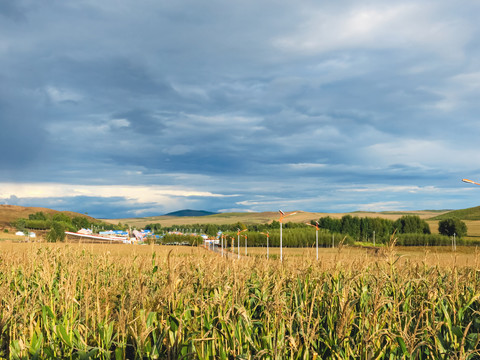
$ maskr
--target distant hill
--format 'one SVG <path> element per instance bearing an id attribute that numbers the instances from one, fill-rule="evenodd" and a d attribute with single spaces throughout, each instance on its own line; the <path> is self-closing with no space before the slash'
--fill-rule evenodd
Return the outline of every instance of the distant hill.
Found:
<path id="1" fill-rule="evenodd" d="M 248 212 L 222 213 L 205 216 L 180 216 L 168 215 L 139 218 L 103 219 L 106 223 L 116 224 L 121 223 L 141 228 L 149 224 L 158 223 L 162 226 L 208 224 L 232 224 L 240 222 L 246 225 L 263 224 L 279 220 L 279 213 L 276 211 L 272 212 Z M 350 213 L 352 216 L 367 217 L 379 217 L 387 219 L 395 220 L 404 215 L 417 215 L 424 219 L 429 219 L 434 216 L 439 215 L 439 211 L 404 211 L 402 212 L 376 213 L 377 212 L 360 212 Z M 333 218 L 340 218 L 348 213 L 315 213 L 311 212 L 297 211 L 295 215 L 290 216 L 284 221 L 289 222 L 304 223 L 313 220 L 317 220 L 321 217 L 329 216 Z"/>
<path id="2" fill-rule="evenodd" d="M 480 220 L 480 206 L 469 208 L 463 209 L 450 211 L 432 218 L 428 220 L 442 220 L 453 217 L 457 218 L 461 220 Z"/>
<path id="3" fill-rule="evenodd" d="M 93 222 L 97 220 L 86 215 L 69 211 L 59 211 L 47 208 L 37 207 L 25 207 L 13 205 L 0 205 L 0 227 L 9 227 L 11 223 L 20 218 L 28 218 L 29 214 L 34 214 L 38 212 L 43 212 L 43 213 L 52 215 L 57 213 L 61 213 L 65 214 L 70 217 L 80 216 L 88 218 Z"/>
<path id="4" fill-rule="evenodd" d="M 216 215 L 217 213 L 201 210 L 196 210 L 184 209 L 186 210 L 181 210 L 165 214 L 165 216 L 187 217 L 193 216 L 194 217 L 203 216 Z"/>

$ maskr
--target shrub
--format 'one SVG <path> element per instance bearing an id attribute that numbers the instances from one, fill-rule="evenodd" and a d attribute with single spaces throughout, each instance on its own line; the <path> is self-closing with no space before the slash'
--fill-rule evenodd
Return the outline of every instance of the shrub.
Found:
<path id="1" fill-rule="evenodd" d="M 456 218 L 451 218 L 439 221 L 439 225 L 438 229 L 440 234 L 448 236 L 453 236 L 455 233 L 457 237 L 461 237 L 465 236 L 467 233 L 467 228 L 466 224 L 462 221 Z"/>
<path id="2" fill-rule="evenodd" d="M 47 241 L 50 242 L 65 241 L 65 229 L 64 225 L 60 222 L 52 222 L 50 229 L 47 234 L 46 237 Z"/>
<path id="3" fill-rule="evenodd" d="M 397 244 L 403 246 L 448 246 L 452 244 L 452 241 L 450 237 L 444 235 L 434 234 L 409 233 L 404 234 L 397 234 Z M 457 241 L 457 245 L 463 245 L 463 242 Z"/>

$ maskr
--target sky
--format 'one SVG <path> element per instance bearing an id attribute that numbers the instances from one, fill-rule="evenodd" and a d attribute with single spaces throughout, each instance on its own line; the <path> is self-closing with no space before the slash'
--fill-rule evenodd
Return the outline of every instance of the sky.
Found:
<path id="1" fill-rule="evenodd" d="M 86 213 L 99 218 L 149 217 L 183 209 L 193 209 L 219 212 L 297 210 L 320 212 L 383 211 L 466 208 L 479 205 L 480 187 L 460 181 L 464 178 L 480 181 L 479 149 L 480 129 L 480 1 L 386 1 L 187 0 L 0 0 L 0 204 L 35 206 Z"/>

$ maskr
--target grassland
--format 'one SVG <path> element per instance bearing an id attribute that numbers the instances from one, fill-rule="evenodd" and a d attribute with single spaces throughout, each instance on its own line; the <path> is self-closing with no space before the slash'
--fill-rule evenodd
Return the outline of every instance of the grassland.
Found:
<path id="1" fill-rule="evenodd" d="M 224 213 L 206 216 L 196 217 L 183 217 L 161 216 L 138 218 L 108 219 L 103 220 L 113 224 L 123 223 L 121 224 L 128 224 L 132 226 L 142 227 L 148 224 L 159 223 L 163 226 L 203 224 L 231 224 L 239 222 L 246 224 L 246 225 L 268 223 L 279 219 L 278 212 L 263 212 L 255 213 L 244 212 Z M 362 211 L 351 213 L 327 213 L 298 211 L 295 215 L 289 216 L 287 220 L 293 222 L 301 223 L 313 220 L 317 220 L 321 217 L 329 216 L 333 218 L 340 218 L 347 214 L 360 217 L 380 217 L 392 220 L 395 220 L 404 215 L 417 215 L 423 219 L 427 219 L 444 213 L 444 211 L 424 210 L 426 211 L 390 212 L 362 212 Z"/>
<path id="2" fill-rule="evenodd" d="M 0 246 L 0 357 L 17 359 L 42 358 L 219 359 L 345 359 L 349 358 L 372 359 L 395 358 L 436 359 L 478 359 L 480 324 L 480 285 L 479 252 L 471 248 L 452 253 L 445 248 L 412 249 L 388 247 L 379 252 L 351 248 L 321 249 L 319 262 L 315 261 L 312 249 L 285 249 L 285 261 L 266 260 L 262 249 L 249 249 L 250 256 L 238 260 L 223 258 L 202 248 L 154 246 L 16 243 L 2 242 Z"/>
<path id="3" fill-rule="evenodd" d="M 0 241 L 17 241 L 25 240 L 25 237 L 15 235 L 14 233 L 5 233 L 1 232 L 0 235 Z"/>
<path id="4" fill-rule="evenodd" d="M 247 225 L 254 224 L 269 223 L 274 220 L 278 220 L 278 214 L 274 212 L 264 212 L 262 213 L 229 213 L 198 217 L 178 217 L 162 216 L 143 218 L 110 219 L 105 221 L 115 224 L 122 223 L 126 223 L 132 226 L 142 227 L 148 224 L 154 223 L 158 223 L 166 227 L 174 225 L 215 224 L 231 224 L 239 222 L 243 223 Z M 423 211 L 393 212 L 357 212 L 349 213 L 353 216 L 364 217 L 377 217 L 395 220 L 404 215 L 416 215 L 428 222 L 432 234 L 438 234 L 438 223 L 443 217 L 458 214 L 457 211 L 450 211 L 427 210 Z M 307 222 L 321 218 L 319 217 L 329 216 L 333 218 L 340 218 L 348 213 L 322 213 L 300 212 L 288 218 L 285 220 L 300 223 Z M 476 239 L 480 238 L 480 220 L 464 220 L 468 228 L 468 234 L 467 239 Z M 465 214 L 469 217 L 474 217 L 476 213 L 474 210 L 473 213 L 469 212 L 459 214 Z"/>
<path id="5" fill-rule="evenodd" d="M 442 220 L 450 217 L 454 217 L 463 220 L 480 220 L 480 206 L 476 207 L 475 207 L 457 210 L 451 211 L 447 213 L 441 214 L 439 214 L 431 220 Z"/>
<path id="6" fill-rule="evenodd" d="M 467 225 L 468 230 L 467 237 L 466 235 L 465 239 L 479 240 L 477 239 L 480 238 L 480 221 L 478 220 L 463 220 L 466 225 Z M 432 234 L 438 234 L 438 226 L 439 220 L 426 220 L 430 228 Z"/>
<path id="7" fill-rule="evenodd" d="M 42 212 L 46 214 L 53 215 L 58 213 L 62 213 L 68 216 L 72 217 L 77 216 L 86 217 L 90 221 L 95 222 L 97 221 L 93 218 L 87 215 L 73 212 L 69 211 L 59 211 L 51 209 L 39 207 L 27 207 L 12 205 L 6 205 L 0 204 L 0 230 L 3 230 L 3 228 L 11 228 L 11 223 L 20 218 L 28 218 L 30 214 L 33 214 L 37 212 Z"/>

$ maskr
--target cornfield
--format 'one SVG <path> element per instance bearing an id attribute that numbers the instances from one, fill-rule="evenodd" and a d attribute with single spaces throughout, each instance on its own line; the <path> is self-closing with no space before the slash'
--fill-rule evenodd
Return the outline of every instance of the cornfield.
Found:
<path id="1" fill-rule="evenodd" d="M 290 359 L 475 359 L 480 357 L 480 274 L 476 266 L 432 265 L 426 260 L 410 261 L 398 256 L 392 246 L 383 254 L 368 254 L 351 259 L 340 249 L 331 252 L 334 261 L 316 261 L 308 256 L 288 257 L 282 262 L 257 256 L 227 259 L 201 248 L 171 248 L 156 246 L 49 244 L 4 244 L 0 245 L 0 358 L 17 359 L 65 358 L 70 359 Z"/>

